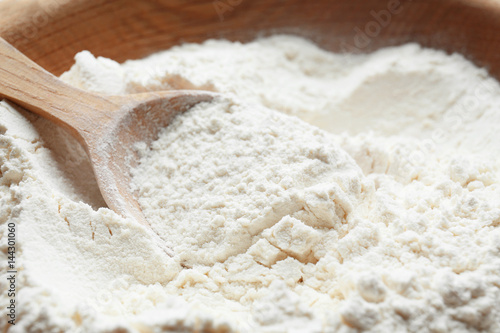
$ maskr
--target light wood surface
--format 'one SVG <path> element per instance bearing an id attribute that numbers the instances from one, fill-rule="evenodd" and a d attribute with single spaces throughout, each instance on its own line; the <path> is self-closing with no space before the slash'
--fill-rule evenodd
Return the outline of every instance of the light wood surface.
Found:
<path id="1" fill-rule="evenodd" d="M 151 229 L 130 189 L 131 178 L 130 169 L 137 165 L 139 157 L 132 147 L 140 141 L 149 144 L 157 137 L 158 131 L 167 126 L 174 115 L 185 110 L 202 101 L 210 101 L 214 95 L 210 93 L 191 91 L 174 91 L 146 93 L 123 96 L 107 96 L 90 93 L 67 85 L 26 57 L 0 37 L 0 99 L 7 99 L 66 128 L 79 140 L 89 154 L 99 188 L 108 206 L 123 217 L 131 217 Z M 158 243 L 168 254 L 172 254 L 170 250 L 155 232 L 153 234 Z"/>
<path id="2" fill-rule="evenodd" d="M 182 42 L 199 42 L 208 38 L 223 38 L 245 41 L 262 34 L 280 33 L 293 33 L 311 38 L 328 50 L 338 51 L 343 49 L 366 52 L 388 45 L 396 45 L 412 41 L 451 52 L 460 52 L 480 66 L 486 66 L 495 77 L 500 78 L 500 2 L 496 0 L 318 0 L 311 1 L 295 0 L 68 0 L 2 0 L 0 4 L 0 35 L 29 57 L 54 74 L 59 75 L 72 64 L 74 54 L 84 49 L 120 61 L 144 56 Z M 379 13 L 399 2 L 398 13 L 391 13 L 390 23 L 376 31 L 374 13 Z M 368 44 L 353 48 L 356 36 L 368 26 L 373 29 Z"/>

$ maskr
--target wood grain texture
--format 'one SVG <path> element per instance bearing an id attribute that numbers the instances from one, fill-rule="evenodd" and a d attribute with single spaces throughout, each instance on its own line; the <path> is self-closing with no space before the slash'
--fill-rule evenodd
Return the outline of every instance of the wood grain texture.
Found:
<path id="1" fill-rule="evenodd" d="M 59 75 L 70 67 L 75 53 L 88 48 L 92 53 L 121 61 L 138 58 L 183 42 L 199 42 L 209 38 L 226 38 L 232 40 L 247 41 L 261 35 L 276 33 L 292 33 L 310 38 L 317 42 L 324 48 L 335 51 L 368 52 L 384 46 L 397 45 L 411 41 L 450 52 L 460 52 L 480 66 L 486 66 L 495 77 L 500 78 L 500 6 L 497 0 L 318 0 L 313 1 L 293 0 L 128 0 L 5 0 L 0 3 L 0 35 L 32 59 L 54 74 Z M 374 15 L 388 10 L 391 14 L 389 24 L 379 24 Z M 359 31 L 363 32 L 368 38 L 361 38 Z"/>

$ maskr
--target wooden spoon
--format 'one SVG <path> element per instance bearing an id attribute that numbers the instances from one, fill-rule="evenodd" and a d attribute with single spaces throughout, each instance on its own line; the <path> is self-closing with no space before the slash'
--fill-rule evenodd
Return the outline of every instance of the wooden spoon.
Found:
<path id="1" fill-rule="evenodd" d="M 138 164 L 138 157 L 133 145 L 140 142 L 151 143 L 157 136 L 159 130 L 167 126 L 174 115 L 190 108 L 199 103 L 212 100 L 215 95 L 207 92 L 187 91 L 170 91 L 136 94 L 125 96 L 107 96 L 90 93 L 73 87 L 66 84 L 34 63 L 0 37 L 0 98 L 6 98 L 15 103 L 66 128 L 85 148 L 91 160 L 94 172 L 103 197 L 110 208 L 124 217 L 131 217 L 151 229 L 130 189 L 131 177 L 130 169 Z M 171 251 L 155 232 L 154 234 L 159 243 L 170 256 Z"/>

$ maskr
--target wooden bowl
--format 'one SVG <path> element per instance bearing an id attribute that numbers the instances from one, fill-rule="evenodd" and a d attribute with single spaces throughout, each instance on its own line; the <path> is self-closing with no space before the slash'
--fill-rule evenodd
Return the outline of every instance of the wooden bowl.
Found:
<path id="1" fill-rule="evenodd" d="M 183 42 L 200 42 L 209 38 L 224 38 L 232 40 L 247 41 L 259 36 L 277 33 L 290 33 L 311 38 L 323 48 L 334 51 L 356 52 L 368 52 L 384 46 L 397 45 L 409 42 L 417 42 L 425 46 L 463 54 L 478 65 L 487 67 L 493 76 L 500 78 L 500 2 L 496 0 L 319 0 L 312 1 L 292 0 L 119 0 L 112 1 L 95 0 L 2 0 L 0 4 L 0 35 L 32 59 L 54 74 L 59 75 L 70 67 L 77 52 L 84 50 L 119 61 L 140 58 Z"/>

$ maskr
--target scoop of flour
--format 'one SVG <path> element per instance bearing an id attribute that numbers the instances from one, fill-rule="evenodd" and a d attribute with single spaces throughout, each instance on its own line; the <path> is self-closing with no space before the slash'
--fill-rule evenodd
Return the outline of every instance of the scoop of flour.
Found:
<path id="1" fill-rule="evenodd" d="M 174 250 L 183 262 L 209 264 L 225 261 L 231 256 L 245 252 L 259 240 L 267 239 L 285 253 L 302 261 L 317 261 L 324 253 L 314 253 L 313 247 L 320 247 L 322 232 L 343 229 L 361 194 L 361 171 L 349 155 L 338 146 L 330 135 L 299 120 L 256 105 L 250 105 L 227 98 L 222 98 L 211 104 L 202 104 L 179 116 L 162 132 L 152 147 L 138 146 L 142 157 L 140 165 L 134 172 L 134 186 L 138 191 L 139 201 L 146 217 L 156 232 L 173 244 Z M 272 227 L 285 228 L 272 234 L 264 235 Z M 293 243 L 306 242 L 296 248 Z"/>

